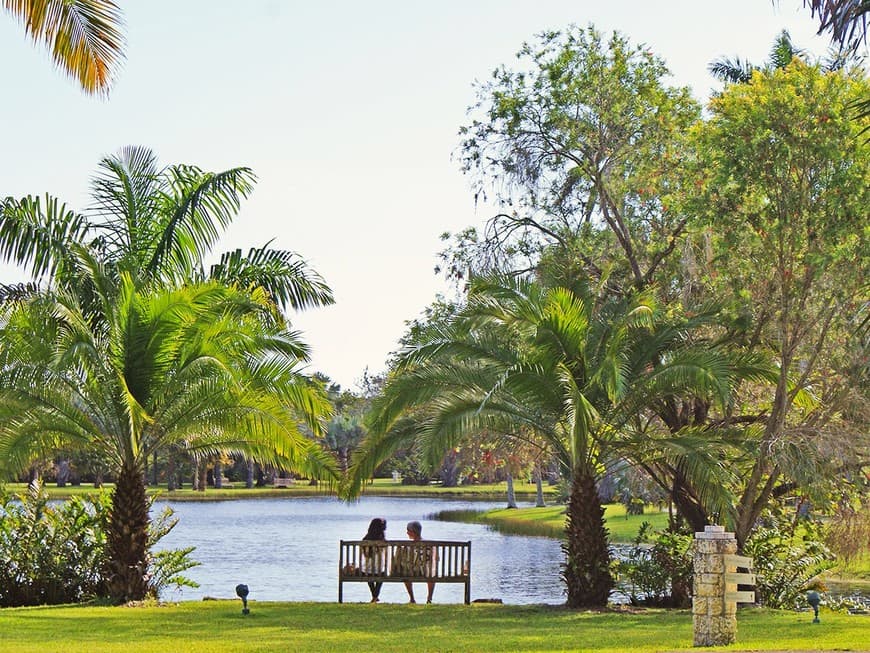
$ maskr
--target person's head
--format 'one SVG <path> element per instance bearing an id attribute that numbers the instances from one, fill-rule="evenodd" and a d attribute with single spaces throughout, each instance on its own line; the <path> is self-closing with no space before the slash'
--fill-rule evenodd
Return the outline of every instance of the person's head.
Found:
<path id="1" fill-rule="evenodd" d="M 407 533 L 410 539 L 417 540 L 415 539 L 420 539 L 421 535 L 422 529 L 420 522 L 416 521 L 412 521 L 407 524 Z"/>
<path id="2" fill-rule="evenodd" d="M 381 518 L 373 518 L 369 524 L 368 531 L 364 539 L 368 539 L 381 540 L 385 539 L 385 532 L 387 524 L 385 519 Z"/>

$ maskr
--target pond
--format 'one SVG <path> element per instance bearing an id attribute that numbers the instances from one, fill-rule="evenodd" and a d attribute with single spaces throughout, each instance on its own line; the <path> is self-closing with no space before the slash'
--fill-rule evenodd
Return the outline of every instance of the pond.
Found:
<path id="1" fill-rule="evenodd" d="M 364 497 L 351 505 L 333 498 L 317 497 L 309 498 L 240 500 L 208 502 L 156 502 L 155 511 L 168 504 L 175 511 L 180 523 L 160 542 L 163 548 L 197 547 L 191 557 L 202 564 L 184 574 L 200 584 L 200 588 L 166 592 L 162 598 L 177 601 L 235 597 L 234 587 L 240 583 L 248 584 L 251 600 L 336 602 L 339 539 L 361 539 L 372 517 L 386 518 L 388 539 L 406 539 L 405 524 L 414 519 L 423 523 L 423 538 L 472 542 L 471 598 L 497 598 L 512 604 L 561 604 L 565 600 L 559 574 L 563 556 L 559 542 L 549 538 L 505 535 L 483 525 L 435 521 L 431 516 L 444 509 L 488 509 L 504 507 L 504 502 L 480 502 L 403 498 Z M 434 603 L 462 603 L 462 584 L 440 584 L 435 588 Z M 344 586 L 345 602 L 367 602 L 371 596 L 365 583 L 349 583 Z M 407 602 L 407 594 L 401 583 L 386 583 L 380 595 L 383 602 Z M 414 591 L 425 596 L 424 585 Z"/>

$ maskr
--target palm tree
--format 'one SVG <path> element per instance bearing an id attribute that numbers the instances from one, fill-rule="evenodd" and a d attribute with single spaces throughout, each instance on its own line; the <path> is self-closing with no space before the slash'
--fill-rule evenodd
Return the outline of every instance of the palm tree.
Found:
<path id="1" fill-rule="evenodd" d="M 0 358 L 0 459 L 6 469 L 24 469 L 36 455 L 62 446 L 96 451 L 110 461 L 117 474 L 108 540 L 110 594 L 117 601 L 141 600 L 147 591 L 147 505 L 143 464 L 153 452 L 175 446 L 210 455 L 229 451 L 318 476 L 332 474 L 332 459 L 298 430 L 301 420 L 317 434 L 329 412 L 328 400 L 296 370 L 306 351 L 294 334 L 276 322 L 266 293 L 244 293 L 217 283 L 192 284 L 176 289 L 139 290 L 127 274 L 115 285 L 91 259 L 100 310 L 98 319 L 69 291 L 40 296 L 7 309 L 0 334 L 5 345 Z"/>
<path id="2" fill-rule="evenodd" d="M 732 83 L 748 83 L 751 79 L 753 72 L 766 68 L 781 69 L 786 67 L 794 57 L 806 57 L 806 51 L 794 45 L 788 30 L 782 30 L 774 42 L 767 62 L 763 68 L 738 57 L 732 59 L 725 57 L 717 59 L 709 64 L 708 69 L 711 74 L 721 81 Z"/>
<path id="3" fill-rule="evenodd" d="M 4 8 L 23 23 L 27 34 L 36 42 L 42 41 L 50 50 L 55 64 L 78 81 L 84 91 L 89 94 L 106 94 L 123 59 L 125 44 L 122 13 L 119 5 L 111 0 L 4 0 Z"/>
<path id="4" fill-rule="evenodd" d="M 530 432 L 547 441 L 571 482 L 566 524 L 566 561 L 563 572 L 570 607 L 605 605 L 613 584 L 607 535 L 596 481 L 631 414 L 644 410 L 640 398 L 654 394 L 652 390 L 675 392 L 709 385 L 707 369 L 678 357 L 653 369 L 647 352 L 637 346 L 641 336 L 656 323 L 657 310 L 650 292 L 621 299 L 601 299 L 582 282 L 571 288 L 546 288 L 523 279 L 476 280 L 464 310 L 446 326 L 436 326 L 401 353 L 394 373 L 368 419 L 369 434 L 354 457 L 349 492 L 353 496 L 382 460 L 412 440 L 435 467 L 445 450 L 456 446 L 464 437 L 484 430 L 525 441 Z"/>
<path id="5" fill-rule="evenodd" d="M 142 598 L 145 588 L 147 507 L 144 502 L 144 461 L 158 449 L 179 446 L 204 456 L 228 451 L 312 474 L 333 474 L 333 464 L 295 427 L 300 421 L 317 436 L 329 412 L 327 399 L 298 369 L 309 353 L 297 334 L 289 329 L 280 309 L 331 303 L 330 289 L 292 253 L 263 247 L 244 257 L 234 251 L 206 272 L 202 261 L 253 186 L 253 175 L 244 168 L 209 174 L 189 165 L 158 168 L 150 150 L 128 147 L 117 156 L 104 159 L 93 185 L 95 203 L 86 215 L 69 211 L 55 199 L 5 199 L 0 206 L 0 252 L 5 259 L 27 267 L 39 283 L 23 286 L 4 303 L 0 411 L 6 418 L 0 433 L 0 463 L 17 469 L 42 452 L 63 446 L 97 449 L 112 457 L 118 476 L 113 496 L 110 576 L 112 596 L 120 601 Z"/>

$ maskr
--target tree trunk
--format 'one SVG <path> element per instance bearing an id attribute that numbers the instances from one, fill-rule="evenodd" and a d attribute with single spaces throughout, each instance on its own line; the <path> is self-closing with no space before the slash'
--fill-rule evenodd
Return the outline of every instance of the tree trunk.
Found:
<path id="1" fill-rule="evenodd" d="M 705 526 L 710 523 L 705 509 L 701 501 L 695 496 L 694 489 L 685 479 L 681 474 L 678 473 L 673 476 L 673 482 L 671 494 L 671 502 L 676 506 L 678 514 L 684 518 L 689 526 L 692 532 L 703 532 Z"/>
<path id="2" fill-rule="evenodd" d="M 255 464 L 253 460 L 248 460 L 247 465 L 247 469 L 246 482 L 245 486 L 248 490 L 254 487 L 254 480 Z"/>
<path id="3" fill-rule="evenodd" d="M 167 491 L 173 491 L 177 489 L 176 466 L 174 455 L 170 453 L 167 458 Z"/>
<path id="4" fill-rule="evenodd" d="M 542 479 L 542 475 L 540 467 L 536 465 L 534 472 L 535 481 L 536 485 L 536 500 L 535 507 L 545 507 L 545 503 L 543 494 Z"/>
<path id="5" fill-rule="evenodd" d="M 222 474 L 223 476 L 222 468 L 222 464 L 220 460 L 217 460 L 214 465 L 214 471 L 213 469 L 214 479 L 214 486 L 217 490 L 222 488 Z"/>
<path id="6" fill-rule="evenodd" d="M 566 556 L 562 574 L 567 587 L 567 604 L 570 608 L 593 607 L 605 607 L 614 583 L 610 570 L 611 559 L 608 543 L 608 534 L 604 524 L 604 511 L 591 474 L 581 470 L 575 470 L 567 508 L 566 531 L 566 542 L 562 545 Z"/>
<path id="7" fill-rule="evenodd" d="M 148 591 L 147 576 L 147 532 L 149 520 L 144 474 L 140 467 L 125 462 L 119 473 L 113 495 L 107 530 L 106 550 L 108 560 L 106 574 L 109 596 L 117 604 L 141 600 L 146 597 Z"/>
<path id="8" fill-rule="evenodd" d="M 517 508 L 515 492 L 512 474 L 508 471 L 506 475 L 507 487 L 507 509 L 515 509 Z"/>
<path id="9" fill-rule="evenodd" d="M 61 488 L 65 487 L 70 475 L 70 464 L 68 459 L 60 459 L 55 467 L 56 471 L 56 483 L 57 487 Z"/>
<path id="10" fill-rule="evenodd" d="M 207 487 L 208 467 L 207 462 L 204 460 L 198 462 L 197 473 L 198 473 L 197 490 L 201 492 L 205 492 Z"/>

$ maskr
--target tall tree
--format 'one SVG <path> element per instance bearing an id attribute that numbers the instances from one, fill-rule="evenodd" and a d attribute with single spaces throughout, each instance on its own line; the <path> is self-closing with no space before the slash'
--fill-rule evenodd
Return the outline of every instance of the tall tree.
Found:
<path id="1" fill-rule="evenodd" d="M 786 67 L 756 74 L 748 83 L 731 85 L 711 103 L 711 120 L 700 129 L 700 159 L 707 167 L 698 171 L 699 211 L 708 214 L 715 237 L 712 244 L 715 254 L 707 279 L 721 291 L 730 292 L 736 310 L 746 317 L 742 340 L 745 347 L 770 352 L 777 360 L 777 379 L 771 398 L 762 404 L 763 424 L 755 440 L 753 460 L 742 479 L 735 528 L 741 546 L 782 479 L 797 480 L 807 461 L 831 459 L 831 426 L 843 417 L 843 398 L 857 389 L 837 381 L 848 378 L 837 370 L 845 345 L 855 340 L 857 307 L 866 302 L 866 278 L 870 269 L 867 209 L 870 204 L 870 162 L 867 143 L 858 135 L 868 122 L 851 120 L 850 106 L 868 90 L 866 78 L 859 72 L 825 73 L 796 59 Z M 860 438 L 861 427 L 852 432 Z"/>
<path id="2" fill-rule="evenodd" d="M 715 60 L 709 64 L 708 69 L 712 75 L 721 81 L 733 83 L 745 83 L 750 80 L 754 71 L 764 68 L 738 57 L 732 58 L 723 57 Z M 766 68 L 783 68 L 788 65 L 795 56 L 801 57 L 806 54 L 803 50 L 795 46 L 787 30 L 783 30 L 775 40 L 770 53 Z"/>
<path id="3" fill-rule="evenodd" d="M 265 288 L 277 308 L 301 309 L 333 303 L 332 293 L 321 277 L 293 252 L 266 247 L 252 248 L 247 256 L 239 250 L 224 253 L 218 262 L 206 269 L 204 262 L 223 232 L 237 216 L 243 200 L 254 190 L 255 176 L 249 168 L 240 167 L 213 173 L 190 165 L 159 166 L 154 152 L 144 147 L 125 147 L 114 155 L 103 158 L 92 181 L 92 205 L 82 213 L 74 212 L 53 196 L 0 199 L 0 257 L 25 268 L 33 278 L 57 287 L 78 288 L 80 293 L 87 292 L 90 275 L 79 270 L 80 257 L 76 255 L 77 248 L 87 248 L 115 276 L 126 272 L 139 287 L 155 283 L 168 285 L 211 279 L 248 288 Z M 15 297 L 27 289 L 16 287 L 9 289 Z"/>
<path id="4" fill-rule="evenodd" d="M 666 66 L 644 47 L 632 47 L 616 33 L 606 42 L 596 30 L 573 28 L 563 33 L 546 33 L 520 51 L 516 69 L 498 68 L 491 81 L 478 87 L 477 120 L 462 130 L 465 171 L 475 174 L 478 193 L 493 189 L 499 202 L 512 211 L 493 218 L 482 241 L 475 232 L 464 232 L 443 260 L 453 275 L 488 267 L 493 250 L 499 255 L 498 266 L 520 274 L 532 271 L 548 285 L 571 285 L 573 279 L 586 274 L 611 295 L 650 291 L 669 304 L 671 316 L 693 316 L 680 325 L 677 319 L 648 339 L 651 348 L 663 348 L 647 362 L 655 369 L 667 361 L 667 347 L 684 346 L 683 336 L 693 329 L 707 329 L 702 338 L 709 343 L 731 334 L 726 317 L 710 313 L 697 259 L 707 260 L 712 234 L 686 196 L 698 181 L 690 172 L 694 156 L 687 138 L 690 126 L 698 123 L 701 113 L 686 91 L 665 86 Z M 682 516 L 698 531 L 714 516 L 729 512 L 718 448 L 736 444 L 715 422 L 710 396 L 685 394 L 650 398 L 648 417 L 637 424 L 628 457 L 645 467 L 670 495 Z M 743 376 L 759 377 L 761 361 L 732 358 L 729 369 L 730 383 L 736 385 Z M 788 53 L 778 52 L 781 59 L 790 61 L 793 50 L 788 40 Z"/>
<path id="5" fill-rule="evenodd" d="M 687 88 L 668 88 L 662 81 L 668 73 L 666 66 L 644 46 L 634 46 L 616 32 L 607 39 L 592 27 L 581 29 L 573 27 L 563 32 L 547 32 L 520 50 L 514 70 L 502 66 L 477 90 L 478 102 L 471 110 L 474 121 L 460 130 L 463 170 L 473 174 L 477 194 L 492 192 L 506 211 L 492 220 L 485 244 L 525 252 L 552 243 L 566 250 L 592 278 L 606 280 L 616 290 L 644 290 L 663 276 L 669 278 L 689 219 L 672 200 L 681 180 L 680 168 L 684 152 L 683 134 L 701 115 Z"/>
<path id="6" fill-rule="evenodd" d="M 732 59 L 725 57 L 717 59 L 709 64 L 708 69 L 720 81 L 732 83 L 747 83 L 751 79 L 753 72 L 758 71 L 785 68 L 796 56 L 807 62 L 808 58 L 806 51 L 796 46 L 787 30 L 783 30 L 774 41 L 767 61 L 764 66 L 759 66 L 748 61 L 736 57 Z M 851 61 L 855 61 L 850 52 L 840 49 L 831 51 L 827 58 L 818 62 L 826 71 L 833 71 L 844 67 Z"/>
<path id="7" fill-rule="evenodd" d="M 42 41 L 50 50 L 54 63 L 70 76 L 76 79 L 87 94 L 107 94 L 123 58 L 125 45 L 122 13 L 119 5 L 111 0 L 4 0 L 3 7 L 23 24 L 28 35 L 36 42 Z"/>
<path id="8" fill-rule="evenodd" d="M 828 32 L 833 43 L 841 49 L 856 51 L 862 42 L 866 45 L 868 16 L 870 12 L 870 0 L 804 0 L 804 6 L 810 7 L 813 16 L 817 16 L 820 24 L 818 33 Z M 853 106 L 858 120 L 870 116 L 870 98 L 866 94 L 861 98 L 856 100 Z M 866 133 L 866 127 L 862 133 Z"/>

